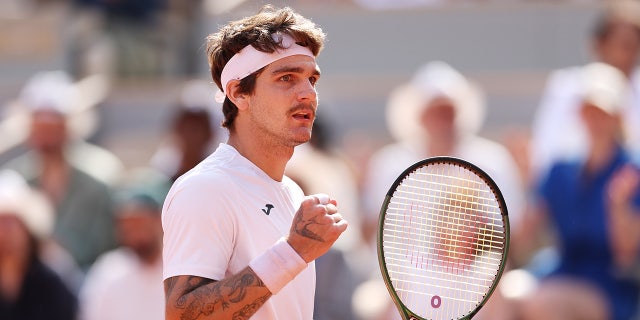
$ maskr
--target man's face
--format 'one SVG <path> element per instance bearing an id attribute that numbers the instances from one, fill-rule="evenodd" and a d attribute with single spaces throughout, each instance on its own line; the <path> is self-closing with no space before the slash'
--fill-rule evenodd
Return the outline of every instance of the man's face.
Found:
<path id="1" fill-rule="evenodd" d="M 618 22 L 611 26 L 609 34 L 597 44 L 597 53 L 601 60 L 618 68 L 626 73 L 630 73 L 635 65 L 640 48 L 640 39 L 637 28 L 630 23 Z"/>
<path id="2" fill-rule="evenodd" d="M 454 102 L 448 98 L 444 97 L 437 97 L 429 102 L 428 106 L 426 106 L 422 114 L 422 124 L 430 136 L 435 138 L 444 135 L 449 136 L 454 135 L 456 131 L 455 124 L 455 108 L 453 104 Z"/>
<path id="3" fill-rule="evenodd" d="M 118 237 L 122 245 L 131 249 L 144 259 L 149 258 L 153 258 L 157 253 L 159 249 L 162 237 L 162 228 L 159 214 L 139 205 L 132 204 L 126 205 L 119 209 L 119 214 L 116 222 Z"/>
<path id="4" fill-rule="evenodd" d="M 32 114 L 29 142 L 32 147 L 39 152 L 45 153 L 56 152 L 63 148 L 67 139 L 67 134 L 66 121 L 63 115 L 51 111 L 39 111 Z"/>
<path id="5" fill-rule="evenodd" d="M 254 92 L 249 97 L 249 107 L 248 111 L 254 138 L 270 142 L 293 147 L 308 141 L 310 137 L 318 103 L 317 91 L 315 85 L 321 75 L 314 59 L 303 55 L 295 55 L 278 60 L 267 66 L 257 78 Z"/>
<path id="6" fill-rule="evenodd" d="M 619 118 L 606 112 L 594 105 L 588 102 L 584 102 L 580 111 L 583 123 L 588 135 L 592 137 L 605 136 L 616 136 L 619 128 Z"/>

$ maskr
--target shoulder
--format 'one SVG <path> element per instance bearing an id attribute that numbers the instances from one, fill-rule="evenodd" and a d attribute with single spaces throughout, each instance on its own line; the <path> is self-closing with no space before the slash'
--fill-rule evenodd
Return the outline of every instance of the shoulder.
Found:
<path id="1" fill-rule="evenodd" d="M 372 154 L 369 160 L 370 168 L 375 171 L 380 169 L 392 167 L 397 168 L 403 168 L 420 160 L 418 155 L 422 152 L 408 143 L 396 142 L 394 143 L 388 144 L 381 147 Z"/>
<path id="2" fill-rule="evenodd" d="M 89 270 L 89 274 L 94 272 L 99 274 L 102 273 L 107 273 L 112 274 L 117 273 L 122 270 L 125 270 L 137 264 L 137 259 L 135 255 L 130 250 L 123 247 L 120 247 L 106 252 L 100 256 L 98 258 Z"/>
<path id="3" fill-rule="evenodd" d="M 165 203 L 177 197 L 184 197 L 195 198 L 205 200 L 206 198 L 219 197 L 230 192 L 234 188 L 235 184 L 229 172 L 226 172 L 220 168 L 211 167 L 209 168 L 189 171 L 174 182 L 167 196 Z"/>
<path id="4" fill-rule="evenodd" d="M 545 176 L 542 179 L 541 185 L 544 186 L 563 185 L 567 182 L 573 181 L 578 178 L 580 171 L 581 164 L 577 161 L 566 160 L 557 162 L 552 165 Z"/>
<path id="5" fill-rule="evenodd" d="M 238 198 L 241 192 L 231 176 L 226 172 L 219 168 L 206 168 L 206 170 L 193 170 L 182 176 L 174 183 L 164 201 L 162 213 L 162 218 L 164 222 L 171 222 L 183 221 L 186 225 L 198 221 L 207 221 L 223 215 L 230 215 L 234 212 L 233 205 L 234 199 Z"/>
<path id="6" fill-rule="evenodd" d="M 558 83 L 556 84 L 563 83 L 569 81 L 574 81 L 579 75 L 580 71 L 582 67 L 580 66 L 572 66 L 553 70 L 549 73 L 548 81 L 552 83 Z"/>
<path id="7" fill-rule="evenodd" d="M 461 144 L 460 154 L 470 158 L 481 163 L 488 164 L 493 167 L 509 166 L 516 165 L 511 154 L 505 146 L 493 140 L 475 136 L 471 136 L 463 140 Z"/>
<path id="8" fill-rule="evenodd" d="M 80 140 L 72 142 L 67 151 L 71 163 L 93 177 L 110 186 L 116 185 L 124 171 L 124 165 L 118 157 L 110 151 L 100 146 Z"/>
<path id="9" fill-rule="evenodd" d="M 56 297 L 63 299 L 75 300 L 74 296 L 71 291 L 57 274 L 51 269 L 39 260 L 36 260 L 32 265 L 27 275 L 28 279 L 32 281 L 27 281 L 26 286 L 32 286 L 33 289 L 37 289 L 37 291 L 45 296 L 52 298 Z"/>
<path id="10" fill-rule="evenodd" d="M 566 95 L 573 92 L 578 89 L 578 78 L 580 77 L 581 67 L 579 66 L 566 67 L 568 68 L 557 69 L 550 72 L 545 85 L 545 91 L 547 95 L 552 94 L 562 94 Z"/>
<path id="11" fill-rule="evenodd" d="M 88 190 L 97 189 L 103 190 L 111 188 L 103 181 L 99 180 L 83 169 L 78 167 L 74 165 L 71 165 L 71 178 L 73 183 L 78 184 L 78 186 L 85 190 L 90 189 Z"/>
<path id="12" fill-rule="evenodd" d="M 80 291 L 81 298 L 84 300 L 93 299 L 98 299 L 105 287 L 115 280 L 121 277 L 134 268 L 137 262 L 135 255 L 125 248 L 118 248 L 107 252 L 98 257 L 87 273 Z"/>

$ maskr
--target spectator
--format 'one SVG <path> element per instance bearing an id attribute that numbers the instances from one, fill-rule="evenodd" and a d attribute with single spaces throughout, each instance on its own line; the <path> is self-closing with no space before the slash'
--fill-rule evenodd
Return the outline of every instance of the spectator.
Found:
<path id="1" fill-rule="evenodd" d="M 523 192 L 517 166 L 506 148 L 499 144 L 476 135 L 483 123 L 485 110 L 482 92 L 472 83 L 446 63 L 435 61 L 421 67 L 409 83 L 398 87 L 391 94 L 387 108 L 387 119 L 390 131 L 396 142 L 383 147 L 372 155 L 364 194 L 367 217 L 369 240 L 371 238 L 377 225 L 377 217 L 385 195 L 391 185 L 400 173 L 410 165 L 426 157 L 437 156 L 454 156 L 462 158 L 475 164 L 488 173 L 496 182 L 504 194 L 508 206 L 511 222 L 516 224 L 523 202 Z"/>
<path id="2" fill-rule="evenodd" d="M 446 63 L 437 61 L 428 63 L 418 70 L 409 83 L 399 87 L 391 93 L 387 111 L 387 118 L 390 132 L 397 141 L 383 147 L 371 156 L 365 187 L 364 200 L 367 207 L 366 229 L 371 247 L 375 249 L 375 233 L 378 223 L 378 214 L 386 193 L 397 177 L 409 166 L 425 158 L 435 156 L 455 156 L 474 163 L 489 174 L 495 181 L 505 197 L 512 225 L 517 224 L 524 204 L 523 186 L 521 182 L 518 169 L 511 155 L 505 147 L 495 142 L 478 136 L 484 117 L 485 108 L 482 93 L 474 84 Z M 489 306 L 500 299 L 496 293 L 487 306 L 478 314 L 478 318 L 489 313 L 491 319 L 508 316 L 503 312 L 492 313 Z M 377 288 L 373 283 L 370 282 L 363 284 L 370 288 Z M 356 305 L 356 310 L 364 310 L 366 307 Z M 385 314 L 389 310 L 382 308 L 380 312 Z M 361 303 L 370 303 L 365 299 L 361 299 Z M 377 270 L 373 271 L 380 282 Z"/>
<path id="3" fill-rule="evenodd" d="M 214 99 L 213 89 L 209 83 L 193 80 L 185 85 L 184 89 L 171 118 L 169 139 L 153 156 L 151 160 L 152 167 L 169 176 L 174 181 L 207 157 L 212 151 L 221 134 L 212 125 L 213 121 L 219 117 L 212 111 Z"/>
<path id="4" fill-rule="evenodd" d="M 550 225 L 557 235 L 558 262 L 539 284 L 537 288 L 523 304 L 523 319 L 602 319 L 629 320 L 636 310 L 639 292 L 638 283 L 622 276 L 628 265 L 619 262 L 632 260 L 618 256 L 628 245 L 620 242 L 620 217 L 626 213 L 620 211 L 620 204 L 631 201 L 630 190 L 619 183 L 611 184 L 615 177 L 627 170 L 619 171 L 632 165 L 630 156 L 623 146 L 623 138 L 621 134 L 624 96 L 628 79 L 616 68 L 603 63 L 591 63 L 580 70 L 579 86 L 580 102 L 579 113 L 588 137 L 589 146 L 585 158 L 555 162 L 539 185 L 539 212 L 544 213 L 525 228 L 530 231 L 543 230 L 545 225 Z M 633 196 L 634 204 L 640 204 L 640 195 L 636 192 Z M 636 231 L 624 235 L 637 240 Z M 617 201 L 610 201 L 608 195 L 617 195 Z"/>
<path id="5" fill-rule="evenodd" d="M 60 72 L 46 72 L 35 75 L 24 88 L 21 99 L 30 112 L 30 130 L 27 144 L 30 149 L 27 153 L 9 162 L 6 167 L 15 169 L 34 187 L 42 191 L 49 199 L 55 207 L 55 221 L 53 233 L 53 239 L 71 254 L 77 264 L 83 269 L 88 268 L 98 255 L 114 246 L 113 223 L 111 218 L 112 200 L 109 186 L 78 166 L 75 162 L 82 162 L 86 165 L 90 164 L 97 170 L 103 169 L 115 173 L 111 155 L 100 152 L 95 159 L 96 152 L 90 151 L 88 158 L 84 158 L 86 148 L 76 149 L 77 143 L 72 139 L 69 121 L 73 111 L 74 88 L 65 74 Z M 91 150 L 98 149 L 91 146 Z"/>
<path id="6" fill-rule="evenodd" d="M 76 298 L 58 276 L 40 260 L 40 245 L 46 240 L 53 226 L 53 218 L 51 210 L 45 197 L 31 189 L 18 173 L 4 169 L 0 174 L 0 319 L 9 320 L 38 320 L 42 319 L 61 320 L 68 320 L 75 319 L 77 306 Z"/>
<path id="7" fill-rule="evenodd" d="M 115 217 L 120 247 L 101 255 L 89 271 L 80 295 L 82 320 L 150 319 L 164 319 L 164 300 L 162 282 L 162 228 L 160 219 L 161 205 L 169 185 L 168 179 L 163 183 L 155 183 L 133 188 L 125 192 L 118 204 Z"/>
<path id="8" fill-rule="evenodd" d="M 580 82 L 581 66 L 574 66 L 553 71 L 550 75 L 532 124 L 531 151 L 532 179 L 540 179 L 554 162 L 575 158 L 584 158 L 588 148 L 588 138 L 579 115 L 581 106 L 580 95 Z M 620 70 L 626 77 L 632 89 L 627 92 L 622 103 L 623 125 L 627 132 L 626 143 L 634 153 L 640 152 L 640 92 L 640 76 L 636 64 L 640 48 L 640 3 L 636 1 L 623 1 L 608 1 L 606 9 L 595 25 L 591 37 L 591 46 L 594 60 L 612 65 Z"/>

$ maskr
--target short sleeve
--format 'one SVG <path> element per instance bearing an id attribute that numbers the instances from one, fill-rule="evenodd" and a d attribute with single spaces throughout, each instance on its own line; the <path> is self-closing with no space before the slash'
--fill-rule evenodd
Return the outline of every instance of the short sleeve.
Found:
<path id="1" fill-rule="evenodd" d="M 231 256 L 236 232 L 236 222 L 231 208 L 228 204 L 231 183 L 225 183 L 224 179 L 217 176 L 200 175 L 186 177 L 176 183 L 166 198 L 162 215 L 162 223 L 164 232 L 163 259 L 163 279 L 181 275 L 192 275 L 217 280 L 224 278 Z"/>

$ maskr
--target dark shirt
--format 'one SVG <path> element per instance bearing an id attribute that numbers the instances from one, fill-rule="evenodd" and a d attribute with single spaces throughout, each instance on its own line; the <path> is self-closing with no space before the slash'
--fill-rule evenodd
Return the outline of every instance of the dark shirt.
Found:
<path id="1" fill-rule="evenodd" d="M 615 155 L 604 169 L 591 176 L 585 174 L 583 164 L 576 162 L 559 163 L 553 166 L 548 176 L 541 185 L 539 191 L 545 203 L 560 240 L 560 264 L 551 276 L 559 276 L 575 278 L 590 282 L 597 287 L 607 296 L 614 311 L 614 319 L 629 319 L 635 310 L 640 290 L 637 283 L 629 279 L 620 277 L 615 266 L 609 235 L 606 200 L 606 189 L 614 173 L 623 166 L 630 163 L 630 159 L 622 149 L 618 149 Z M 636 196 L 636 204 L 640 197 Z"/>
<path id="2" fill-rule="evenodd" d="M 27 272 L 18 299 L 12 303 L 0 296 L 0 319 L 5 320 L 71 320 L 76 319 L 77 309 L 77 299 L 54 272 L 44 265 L 39 261 L 34 261 Z"/>

